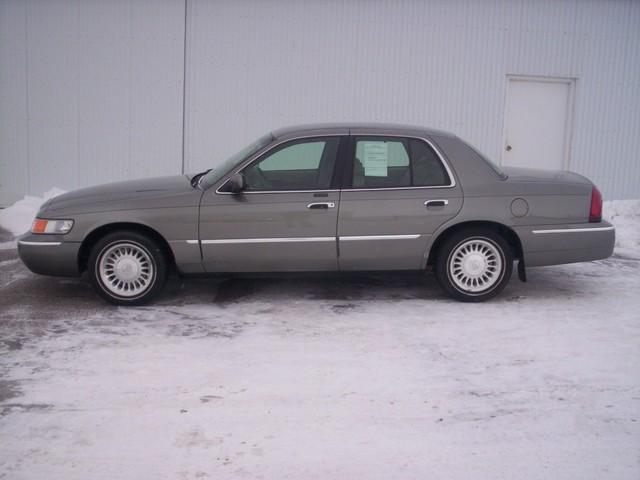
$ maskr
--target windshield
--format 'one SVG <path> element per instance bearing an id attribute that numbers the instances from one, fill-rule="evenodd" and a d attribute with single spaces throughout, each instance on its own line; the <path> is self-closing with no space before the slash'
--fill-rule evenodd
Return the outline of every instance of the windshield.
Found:
<path id="1" fill-rule="evenodd" d="M 267 134 L 254 141 L 215 167 L 203 176 L 200 181 L 200 185 L 206 188 L 216 183 L 235 166 L 241 162 L 254 154 L 273 140 L 273 136 L 271 134 Z"/>

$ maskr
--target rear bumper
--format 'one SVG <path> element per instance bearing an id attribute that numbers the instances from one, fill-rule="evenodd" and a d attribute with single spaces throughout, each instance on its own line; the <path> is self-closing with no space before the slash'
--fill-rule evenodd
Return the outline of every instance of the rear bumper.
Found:
<path id="1" fill-rule="evenodd" d="M 598 223 L 588 223 L 564 225 L 517 227 L 515 229 L 520 238 L 523 250 L 526 267 L 551 265 L 598 260 L 606 258 L 612 255 L 615 242 L 615 228 L 606 221 Z"/>
<path id="2" fill-rule="evenodd" d="M 80 242 L 64 242 L 61 235 L 35 235 L 28 233 L 18 239 L 18 253 L 22 261 L 32 272 L 43 275 L 75 277 L 80 275 L 78 264 L 78 254 L 80 246 Z"/>

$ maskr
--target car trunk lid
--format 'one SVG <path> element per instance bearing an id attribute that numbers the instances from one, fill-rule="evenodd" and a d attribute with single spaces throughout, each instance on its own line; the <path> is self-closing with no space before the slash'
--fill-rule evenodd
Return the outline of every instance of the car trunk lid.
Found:
<path id="1" fill-rule="evenodd" d="M 576 173 L 565 170 L 547 170 L 530 168 L 512 167 L 502 167 L 502 169 L 510 181 L 523 182 L 548 182 L 584 184 L 589 185 L 592 184 L 588 179 Z"/>

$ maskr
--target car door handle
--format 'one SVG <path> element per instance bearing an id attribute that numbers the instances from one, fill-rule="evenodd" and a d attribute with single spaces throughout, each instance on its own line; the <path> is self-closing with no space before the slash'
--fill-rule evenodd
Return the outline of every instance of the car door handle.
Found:
<path id="1" fill-rule="evenodd" d="M 437 200 L 428 200 L 424 202 L 424 204 L 427 208 L 438 207 L 443 207 L 449 204 L 448 200 L 444 199 L 439 199 Z"/>
<path id="2" fill-rule="evenodd" d="M 309 209 L 327 209 L 336 207 L 334 202 L 319 202 L 317 203 L 311 203 L 307 205 L 308 210 Z"/>

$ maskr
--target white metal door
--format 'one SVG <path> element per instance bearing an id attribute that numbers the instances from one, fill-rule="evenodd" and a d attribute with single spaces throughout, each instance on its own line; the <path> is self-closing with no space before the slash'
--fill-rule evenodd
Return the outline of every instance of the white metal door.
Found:
<path id="1" fill-rule="evenodd" d="M 544 79 L 508 78 L 507 88 L 502 165 L 509 166 L 554 169 L 567 169 L 569 161 L 569 145 L 571 122 L 573 81 L 568 79 Z"/>

